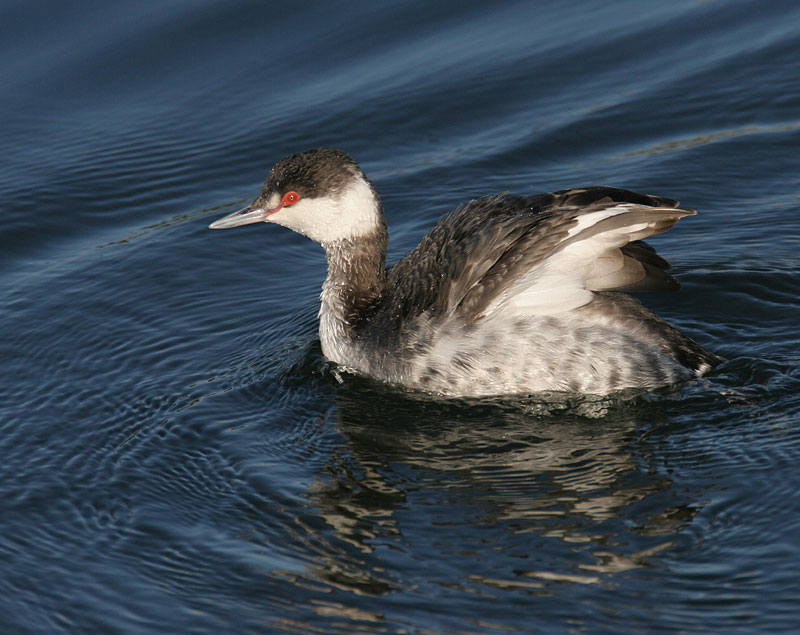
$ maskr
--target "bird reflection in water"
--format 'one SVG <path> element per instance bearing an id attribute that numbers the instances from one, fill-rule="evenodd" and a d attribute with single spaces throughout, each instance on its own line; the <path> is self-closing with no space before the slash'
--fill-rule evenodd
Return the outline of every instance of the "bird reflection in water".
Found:
<path id="1" fill-rule="evenodd" d="M 320 583 L 360 594 L 379 595 L 423 583 L 465 589 L 480 594 L 499 588 L 542 593 L 553 583 L 614 585 L 614 574 L 649 565 L 649 559 L 674 546 L 678 532 L 691 520 L 694 511 L 678 501 L 664 466 L 659 464 L 646 431 L 665 423 L 659 398 L 627 401 L 589 397 L 543 403 L 444 402 L 386 391 L 376 397 L 374 384 L 365 391 L 357 379 L 341 389 L 332 416 L 346 443 L 319 475 L 306 496 L 326 528 L 306 526 L 304 538 L 320 557 L 305 575 L 287 574 L 298 584 Z M 462 558 L 470 561 L 461 569 L 453 566 Z"/>

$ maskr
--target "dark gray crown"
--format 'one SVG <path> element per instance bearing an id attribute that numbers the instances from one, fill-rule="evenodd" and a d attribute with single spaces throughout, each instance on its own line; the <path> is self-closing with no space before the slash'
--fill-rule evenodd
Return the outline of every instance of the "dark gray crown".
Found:
<path id="1" fill-rule="evenodd" d="M 330 148 L 320 148 L 292 155 L 276 163 L 268 176 L 263 192 L 277 192 L 282 194 L 288 191 L 296 191 L 304 198 L 311 198 L 334 195 L 351 183 L 354 176 L 360 173 L 357 162 L 341 150 Z"/>

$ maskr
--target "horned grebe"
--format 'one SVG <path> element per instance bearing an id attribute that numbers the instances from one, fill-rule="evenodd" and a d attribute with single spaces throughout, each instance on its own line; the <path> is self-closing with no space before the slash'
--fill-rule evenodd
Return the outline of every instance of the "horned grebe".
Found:
<path id="1" fill-rule="evenodd" d="M 212 223 L 209 228 L 228 228 L 261 221 L 281 224 L 321 244 L 327 255 L 328 275 L 322 286 L 319 333 L 324 356 L 332 361 L 379 380 L 449 396 L 479 396 L 558 391 L 605 394 L 627 388 L 650 389 L 696 377 L 722 361 L 621 291 L 675 291 L 680 285 L 667 271 L 670 265 L 641 239 L 670 229 L 679 219 L 696 212 L 678 208 L 678 201 L 611 187 L 587 187 L 531 196 L 493 195 L 468 202 L 439 220 L 411 253 L 386 269 L 388 229 L 378 193 L 351 157 L 339 150 L 323 148 L 289 156 L 275 164 L 260 195 L 251 205 Z"/>

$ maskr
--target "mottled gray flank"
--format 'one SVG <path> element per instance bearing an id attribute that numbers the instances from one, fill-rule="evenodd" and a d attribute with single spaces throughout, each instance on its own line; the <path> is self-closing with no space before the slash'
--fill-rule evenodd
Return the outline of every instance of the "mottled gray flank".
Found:
<path id="1" fill-rule="evenodd" d="M 592 302 L 576 310 L 553 316 L 538 316 L 511 322 L 501 318 L 483 324 L 474 335 L 463 331 L 463 320 L 453 316 L 436 319 L 424 314 L 412 320 L 400 333 L 390 334 L 364 329 L 349 346 L 345 364 L 382 380 L 448 395 L 484 395 L 558 391 L 603 394 L 628 388 L 649 389 L 689 379 L 718 362 L 717 358 L 643 307 L 639 302 L 627 295 L 614 292 L 598 292 Z"/>
<path id="2" fill-rule="evenodd" d="M 612 290 L 676 290 L 679 283 L 666 272 L 670 265 L 647 244 L 636 240 L 614 252 L 623 264 L 618 274 L 602 281 L 589 302 L 571 310 L 542 315 L 503 314 L 495 304 L 527 273 L 574 242 L 598 233 L 650 221 L 653 234 L 665 231 L 692 211 L 678 209 L 676 201 L 609 187 L 590 187 L 534 196 L 491 196 L 472 201 L 441 219 L 412 252 L 387 270 L 385 266 L 388 237 L 381 210 L 380 223 L 358 238 L 324 243 L 329 266 L 321 297 L 320 334 L 324 354 L 331 360 L 381 380 L 447 395 L 482 395 L 560 391 L 603 394 L 627 388 L 654 388 L 694 377 L 721 361 L 627 295 Z M 353 178 L 365 178 L 353 160 L 338 151 L 324 149 L 295 155 L 275 165 L 261 197 L 294 189 L 308 196 L 333 197 Z M 624 212 L 592 224 L 576 235 L 568 235 L 582 215 L 614 207 L 622 203 L 631 204 Z"/>

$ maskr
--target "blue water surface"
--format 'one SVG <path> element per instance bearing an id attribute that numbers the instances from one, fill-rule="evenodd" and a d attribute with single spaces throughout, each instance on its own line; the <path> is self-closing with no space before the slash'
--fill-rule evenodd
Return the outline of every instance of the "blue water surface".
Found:
<path id="1" fill-rule="evenodd" d="M 42 0 L 0 6 L 0 298 L 0 633 L 224 633 L 794 632 L 800 628 L 800 194 L 800 4 L 788 1 L 676 1 L 277 3 L 219 0 L 65 3 Z M 222 232 L 207 231 L 208 223 L 255 198 L 271 164 L 287 154 L 324 145 L 340 147 L 355 157 L 382 193 L 391 232 L 390 261 L 410 250 L 438 216 L 473 196 L 502 191 L 533 193 L 590 184 L 616 185 L 672 197 L 700 212 L 653 241 L 685 286 L 678 294 L 642 298 L 649 306 L 728 361 L 699 383 L 626 400 L 458 402 L 402 393 L 342 373 L 322 359 L 315 315 L 326 264 L 320 247 L 280 227 L 263 225 Z"/>

